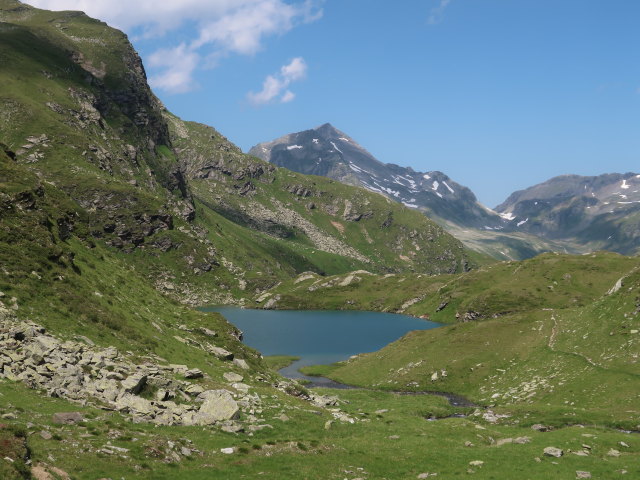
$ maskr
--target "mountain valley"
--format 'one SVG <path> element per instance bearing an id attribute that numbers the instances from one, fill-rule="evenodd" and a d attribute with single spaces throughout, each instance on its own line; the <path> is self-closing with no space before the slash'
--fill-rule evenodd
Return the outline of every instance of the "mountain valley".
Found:
<path id="1" fill-rule="evenodd" d="M 180 119 L 166 109 L 150 89 L 143 63 L 124 33 L 80 12 L 40 10 L 16 0 L 0 0 L 0 478 L 14 480 L 228 478 L 324 479 L 529 478 L 625 478 L 640 476 L 640 370 L 640 281 L 637 239 L 637 176 L 630 174 L 556 180 L 513 195 L 494 212 L 479 204 L 472 192 L 440 172 L 422 172 L 378 162 L 352 139 L 327 124 L 244 153 L 213 127 Z M 363 310 L 402 313 L 442 323 L 433 330 L 411 332 L 379 351 L 360 354 L 337 364 L 308 367 L 307 373 L 326 376 L 359 388 L 343 389 L 312 388 L 277 373 L 290 357 L 266 357 L 243 343 L 243 333 L 221 315 L 196 309 L 207 304 L 273 309 Z M 466 396 L 468 404 L 453 405 L 437 392 Z M 611 250 L 575 255 L 594 248 Z"/>

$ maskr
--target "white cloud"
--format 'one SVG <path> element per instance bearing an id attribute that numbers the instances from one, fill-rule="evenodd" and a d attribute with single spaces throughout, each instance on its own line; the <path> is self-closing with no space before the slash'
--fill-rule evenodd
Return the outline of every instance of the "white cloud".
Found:
<path id="1" fill-rule="evenodd" d="M 258 106 L 274 102 L 285 103 L 292 101 L 295 97 L 294 93 L 287 89 L 291 83 L 301 79 L 305 77 L 307 68 L 306 63 L 302 57 L 295 57 L 289 64 L 282 66 L 280 70 L 277 74 L 267 76 L 263 83 L 263 89 L 256 93 L 250 92 L 246 95 L 249 101 L 253 106 Z"/>
<path id="2" fill-rule="evenodd" d="M 152 68 L 159 68 L 163 69 L 162 74 L 150 76 L 149 82 L 152 86 L 173 93 L 183 93 L 194 89 L 196 85 L 193 79 L 193 74 L 201 61 L 200 56 L 195 52 L 190 50 L 184 43 L 175 48 L 158 50 L 147 58 L 147 65 Z"/>
<path id="3" fill-rule="evenodd" d="M 434 25 L 439 23 L 443 20 L 444 12 L 449 4 L 450 4 L 452 0 L 440 0 L 438 6 L 432 8 L 429 16 L 427 22 L 430 25 Z"/>
<path id="4" fill-rule="evenodd" d="M 191 26 L 192 38 L 183 39 L 181 44 L 175 47 L 158 51 L 146 59 L 152 69 L 161 69 L 150 76 L 155 87 L 174 93 L 189 91 L 195 87 L 194 74 L 200 68 L 210 68 L 222 58 L 231 54 L 251 55 L 261 50 L 265 37 L 284 34 L 299 24 L 315 21 L 322 16 L 322 9 L 317 6 L 324 0 L 296 0 L 288 2 L 284 0 L 79 0 L 24 0 L 35 7 L 53 10 L 80 10 L 128 33 L 148 37 L 163 37 L 184 26 Z"/>
<path id="5" fill-rule="evenodd" d="M 295 99 L 295 94 L 289 90 L 287 90 L 283 95 L 281 98 L 281 102 L 283 103 L 287 103 Z"/>

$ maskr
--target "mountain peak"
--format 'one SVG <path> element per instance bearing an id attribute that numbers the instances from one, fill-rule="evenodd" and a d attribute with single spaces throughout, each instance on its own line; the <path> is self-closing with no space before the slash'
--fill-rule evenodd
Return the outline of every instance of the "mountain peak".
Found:
<path id="1" fill-rule="evenodd" d="M 504 223 L 498 215 L 481 207 L 470 190 L 455 182 L 441 172 L 417 172 L 411 168 L 381 162 L 349 136 L 329 123 L 325 123 L 315 128 L 289 134 L 272 141 L 259 144 L 253 147 L 249 153 L 275 164 L 301 173 L 325 176 L 344 183 L 363 187 L 371 191 L 382 194 L 408 208 L 420 210 L 434 217 L 443 219 L 443 223 L 452 222 L 467 226 L 489 226 L 493 228 L 500 227 Z"/>
<path id="2" fill-rule="evenodd" d="M 311 130 L 316 133 L 320 136 L 324 138 L 334 138 L 343 137 L 348 138 L 348 136 L 344 133 L 329 123 L 325 123 Z"/>

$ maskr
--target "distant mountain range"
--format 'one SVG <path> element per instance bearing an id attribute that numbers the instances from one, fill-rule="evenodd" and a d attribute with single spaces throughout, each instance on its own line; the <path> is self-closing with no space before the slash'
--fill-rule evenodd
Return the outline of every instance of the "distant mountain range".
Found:
<path id="1" fill-rule="evenodd" d="M 509 228 L 518 228 L 523 231 L 549 239 L 575 243 L 587 246 L 592 250 L 599 249 L 615 251 L 627 254 L 638 253 L 640 245 L 640 175 L 633 173 L 607 174 L 592 177 L 573 175 L 566 175 L 555 177 L 545 182 L 511 194 L 496 210 L 509 224 Z"/>
<path id="2" fill-rule="evenodd" d="M 640 211 L 640 176 L 632 173 L 603 175 L 595 177 L 562 176 L 513 194 L 494 211 L 480 204 L 471 190 L 438 171 L 419 172 L 407 167 L 380 162 L 347 134 L 326 123 L 316 128 L 286 135 L 275 140 L 258 144 L 250 149 L 249 154 L 297 172 L 328 177 L 347 184 L 356 185 L 384 195 L 412 209 L 419 210 L 439 223 L 471 247 L 499 258 L 522 259 L 544 251 L 564 251 L 578 253 L 598 249 L 605 249 L 629 254 L 638 252 L 640 241 L 638 230 Z"/>

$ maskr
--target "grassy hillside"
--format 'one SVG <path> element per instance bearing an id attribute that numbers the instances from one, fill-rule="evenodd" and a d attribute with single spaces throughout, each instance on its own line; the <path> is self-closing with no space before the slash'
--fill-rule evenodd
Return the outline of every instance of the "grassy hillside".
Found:
<path id="1" fill-rule="evenodd" d="M 379 195 L 321 177 L 306 176 L 276 167 L 255 157 L 247 156 L 211 127 L 191 122 L 186 122 L 166 113 L 177 157 L 182 164 L 196 203 L 202 226 L 215 233 L 210 238 L 216 245 L 220 245 L 226 259 L 242 269 L 245 279 L 259 287 L 268 271 L 280 280 L 308 270 L 324 274 L 335 274 L 365 267 L 378 272 L 399 271 L 416 271 L 432 274 L 465 271 L 483 257 L 465 250 L 461 244 L 428 219 Z M 247 251 L 255 252 L 251 263 L 247 265 Z M 254 271 L 262 271 L 263 279 L 255 278 Z M 284 271 L 280 273 L 273 272 L 274 264 Z"/>
<path id="2" fill-rule="evenodd" d="M 273 296 L 280 296 L 278 308 L 375 310 L 406 313 L 416 316 L 425 316 L 440 323 L 453 323 L 466 319 L 490 318 L 534 309 L 567 307 L 584 305 L 602 295 L 620 278 L 621 274 L 637 264 L 638 259 L 607 252 L 598 252 L 589 255 L 575 256 L 550 253 L 520 262 L 513 261 L 490 264 L 463 274 L 434 276 L 407 274 L 375 275 L 364 271 L 328 277 L 304 274 L 281 284 L 269 292 Z"/>
<path id="3" fill-rule="evenodd" d="M 518 417 L 524 422 L 559 425 L 586 423 L 615 425 L 635 429 L 640 420 L 638 389 L 639 384 L 638 355 L 640 351 L 638 292 L 640 281 L 636 260 L 603 256 L 571 265 L 570 258 L 556 264 L 574 278 L 580 276 L 584 283 L 560 289 L 547 272 L 535 274 L 535 268 L 530 268 L 528 276 L 535 292 L 536 279 L 544 279 L 555 288 L 539 300 L 529 294 L 512 304 L 513 294 L 501 297 L 491 292 L 499 287 L 490 271 L 478 272 L 473 284 L 466 275 L 440 289 L 451 299 L 451 306 L 458 309 L 465 305 L 483 305 L 484 316 L 472 321 L 463 321 L 441 329 L 413 332 L 381 350 L 332 367 L 312 367 L 310 371 L 330 373 L 331 378 L 347 383 L 385 389 L 450 391 L 465 395 L 482 405 L 493 406 Z M 607 260 L 618 260 L 617 273 L 595 272 L 594 266 Z M 609 289 L 622 277 L 620 289 L 608 295 L 602 288 L 609 276 Z M 601 293 L 596 296 L 595 282 L 600 282 Z M 528 261 L 511 267 L 526 269 Z"/>

